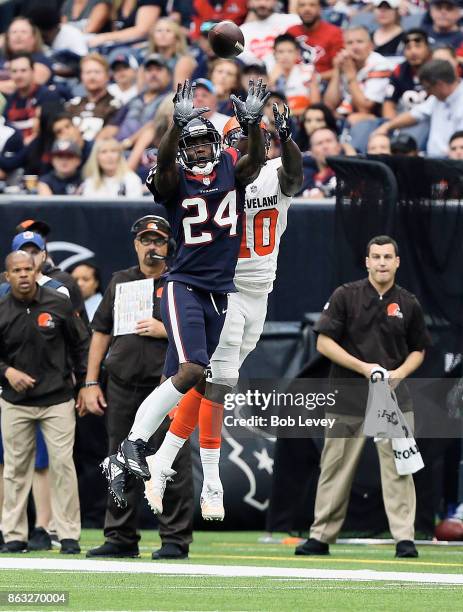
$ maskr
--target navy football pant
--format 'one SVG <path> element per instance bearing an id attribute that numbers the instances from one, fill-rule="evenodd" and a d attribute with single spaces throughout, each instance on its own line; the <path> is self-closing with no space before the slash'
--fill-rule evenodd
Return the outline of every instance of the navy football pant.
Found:
<path id="1" fill-rule="evenodd" d="M 166 379 L 176 374 L 181 363 L 190 362 L 207 367 L 209 361 L 217 346 L 225 319 L 228 300 L 227 294 L 217 293 L 210 293 L 177 281 L 169 281 L 164 288 L 161 301 L 161 314 L 168 335 L 169 343 L 163 373 Z"/>

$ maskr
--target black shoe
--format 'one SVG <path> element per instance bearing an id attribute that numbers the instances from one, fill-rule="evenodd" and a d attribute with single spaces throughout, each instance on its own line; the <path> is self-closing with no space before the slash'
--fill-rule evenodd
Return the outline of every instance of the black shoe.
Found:
<path id="1" fill-rule="evenodd" d="M 296 547 L 295 551 L 295 555 L 329 555 L 329 545 L 326 543 L 317 540 L 313 538 L 309 538 L 302 544 Z"/>
<path id="2" fill-rule="evenodd" d="M 2 553 L 12 553 L 27 552 L 27 543 L 22 541 L 13 540 L 5 543 L 4 544 L 0 551 Z"/>
<path id="3" fill-rule="evenodd" d="M 188 548 L 185 548 L 178 544 L 172 543 L 164 543 L 160 549 L 152 553 L 152 560 L 171 559 L 188 559 Z"/>
<path id="4" fill-rule="evenodd" d="M 35 527 L 32 532 L 27 545 L 29 551 L 35 551 L 50 550 L 52 547 L 51 537 L 45 529 L 41 527 Z"/>
<path id="5" fill-rule="evenodd" d="M 125 464 L 118 460 L 116 455 L 107 456 L 100 465 L 108 483 L 108 489 L 116 505 L 123 509 L 127 507 L 127 500 L 124 495 L 125 491 L 125 477 L 126 473 Z"/>
<path id="6" fill-rule="evenodd" d="M 63 539 L 59 542 L 61 542 L 61 548 L 60 553 L 65 554 L 80 554 L 81 550 L 78 541 L 74 539 Z"/>
<path id="7" fill-rule="evenodd" d="M 146 443 L 140 439 L 133 441 L 127 438 L 120 444 L 117 456 L 117 460 L 123 463 L 126 469 L 135 476 L 147 481 L 151 479 L 151 476 L 148 465 L 146 461 L 146 456 L 148 448 Z"/>
<path id="8" fill-rule="evenodd" d="M 0 531 L 0 547 L 4 545 L 5 542 L 4 541 L 3 534 L 1 530 Z"/>
<path id="9" fill-rule="evenodd" d="M 104 544 L 98 547 L 88 550 L 86 554 L 86 558 L 105 558 L 109 557 L 118 558 L 131 558 L 140 557 L 139 553 L 138 546 L 134 545 L 130 545 L 118 544 L 110 542 L 105 542 Z"/>
<path id="10" fill-rule="evenodd" d="M 416 558 L 419 556 L 417 550 L 413 541 L 404 540 L 400 541 L 396 544 L 396 551 L 395 558 Z"/>

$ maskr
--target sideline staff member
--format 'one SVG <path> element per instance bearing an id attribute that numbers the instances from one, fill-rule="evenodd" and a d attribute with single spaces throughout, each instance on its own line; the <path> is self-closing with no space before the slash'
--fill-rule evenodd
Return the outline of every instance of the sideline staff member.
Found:
<path id="1" fill-rule="evenodd" d="M 1 426 L 4 444 L 4 487 L 3 526 L 5 545 L 1 552 L 19 552 L 27 550 L 28 525 L 27 520 L 27 505 L 34 469 L 36 425 L 39 421 L 48 449 L 52 505 L 54 522 L 63 553 L 72 554 L 81 553 L 78 541 L 80 534 L 80 511 L 73 451 L 75 428 L 75 412 L 73 372 L 79 386 L 85 380 L 89 335 L 85 326 L 75 314 L 70 300 L 56 291 L 38 286 L 33 258 L 24 251 L 15 251 L 5 259 L 6 279 L 11 284 L 11 292 L 0 300 L 0 374 L 2 378 L 3 393 L 0 399 L 1 413 Z"/>
<path id="2" fill-rule="evenodd" d="M 90 347 L 85 399 L 85 408 L 94 414 L 101 415 L 105 414 L 109 440 L 109 454 L 116 453 L 120 442 L 128 435 L 140 403 L 158 386 L 163 367 L 168 344 L 166 331 L 161 320 L 160 305 L 163 282 L 161 276 L 165 273 L 168 250 L 173 248 L 170 226 L 163 217 L 147 215 L 134 223 L 132 229 L 139 265 L 115 273 L 95 314 L 92 323 L 94 332 Z M 162 547 L 152 555 L 152 559 L 186 559 L 192 538 L 193 498 L 193 487 L 190 450 L 189 446 L 180 452 L 173 467 L 177 472 L 174 482 L 167 489 L 165 511 L 159 518 Z M 87 552 L 88 557 L 134 557 L 139 555 L 138 542 L 141 536 L 137 532 L 138 511 L 143 494 L 143 482 L 131 475 L 125 474 L 125 485 L 126 509 L 121 509 L 109 494 L 104 529 L 105 543 Z M 115 291 L 117 284 L 153 278 L 154 305 L 152 318 L 137 322 L 137 333 L 115 336 L 111 336 L 114 320 Z M 105 399 L 98 382 L 101 364 L 109 348 L 109 355 L 104 362 L 109 376 Z M 151 447 L 158 449 L 170 424 L 170 419 L 166 417 L 165 422 L 151 440 Z"/>
<path id="3" fill-rule="evenodd" d="M 379 365 L 388 370 L 392 386 L 396 386 L 418 368 L 424 360 L 424 348 L 429 345 L 429 336 L 425 327 L 423 312 L 415 296 L 395 284 L 395 276 L 400 262 L 397 243 L 389 236 L 377 236 L 367 244 L 366 267 L 369 275 L 366 279 L 342 285 L 335 290 L 315 327 L 318 333 L 317 350 L 332 361 L 330 377 L 340 379 L 351 379 L 351 384 L 346 385 L 349 397 L 340 398 L 336 404 L 336 414 L 325 415 L 335 419 L 338 429 L 329 433 L 325 439 L 315 505 L 315 518 L 310 531 L 310 538 L 296 549 L 295 555 L 329 554 L 329 543 L 335 542 L 345 518 L 354 474 L 366 439 L 362 432 L 369 386 L 360 377 L 369 379 L 371 370 Z M 396 557 L 417 557 L 418 553 L 414 544 L 415 496 L 414 480 L 411 475 L 399 476 L 396 470 L 391 441 L 386 439 L 376 445 L 379 455 L 383 497 L 390 530 L 396 542 Z M 398 404 L 413 427 L 413 416 L 411 399 L 405 382 L 397 390 Z"/>

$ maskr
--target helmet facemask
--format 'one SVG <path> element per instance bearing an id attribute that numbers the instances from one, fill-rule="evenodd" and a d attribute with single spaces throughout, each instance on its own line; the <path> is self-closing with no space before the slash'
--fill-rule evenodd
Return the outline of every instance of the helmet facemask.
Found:
<path id="1" fill-rule="evenodd" d="M 219 161 L 222 148 L 220 136 L 218 132 L 208 120 L 195 119 L 185 126 L 179 140 L 178 161 L 183 168 L 196 175 L 210 175 L 214 167 Z M 210 147 L 210 154 L 198 157 L 196 152 L 198 148 L 203 148 L 205 145 Z M 207 143 L 205 143 L 201 137 L 207 137 Z M 202 141 L 200 144 L 194 141 L 200 138 Z M 202 167 L 198 163 L 205 163 Z"/>

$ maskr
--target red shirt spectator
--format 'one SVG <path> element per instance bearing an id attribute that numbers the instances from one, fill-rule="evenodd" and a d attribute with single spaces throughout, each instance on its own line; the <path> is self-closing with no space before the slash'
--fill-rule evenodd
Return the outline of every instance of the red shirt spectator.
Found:
<path id="1" fill-rule="evenodd" d="M 331 24 L 325 21 L 321 20 L 321 8 L 319 0 L 298 0 L 297 5 L 297 12 L 303 23 L 300 25 L 294 25 L 287 30 L 287 33 L 295 37 L 301 47 L 302 53 L 304 60 L 315 64 L 316 69 L 321 75 L 324 80 L 328 80 L 331 75 L 331 71 L 333 67 L 333 60 L 336 55 L 344 46 L 342 30 L 338 27 Z"/>
<path id="2" fill-rule="evenodd" d="M 197 39 L 200 35 L 200 28 L 202 23 L 208 21 L 218 21 L 229 20 L 238 25 L 242 24 L 247 14 L 247 0 L 226 0 L 223 2 L 214 2 L 214 0 L 193 0 L 193 10 L 191 39 Z"/>

